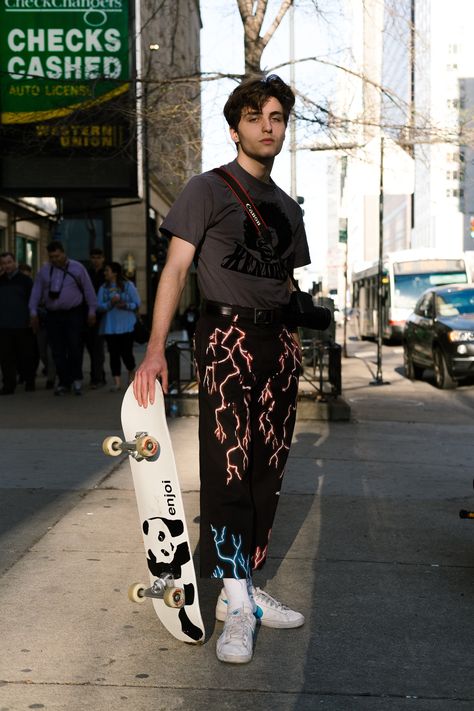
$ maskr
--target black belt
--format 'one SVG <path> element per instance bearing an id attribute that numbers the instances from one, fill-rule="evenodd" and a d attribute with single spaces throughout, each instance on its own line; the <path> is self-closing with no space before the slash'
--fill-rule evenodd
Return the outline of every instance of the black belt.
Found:
<path id="1" fill-rule="evenodd" d="M 258 325 L 268 325 L 280 323 L 284 321 L 284 310 L 280 308 L 272 309 L 268 309 L 236 306 L 213 301 L 209 301 L 205 300 L 202 305 L 202 313 L 217 316 L 237 316 L 242 319 L 246 320 Z"/>

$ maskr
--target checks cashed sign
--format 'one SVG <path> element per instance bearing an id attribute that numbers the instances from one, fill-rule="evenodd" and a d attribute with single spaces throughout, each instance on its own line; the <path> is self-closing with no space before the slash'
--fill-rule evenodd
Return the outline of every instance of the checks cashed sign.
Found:
<path id="1" fill-rule="evenodd" d="M 111 195 L 136 194 L 136 149 L 134 103 L 135 48 L 130 43 L 134 36 L 133 3 L 126 0 L 0 0 L 0 140 L 2 149 L 0 187 L 17 193 L 29 188 L 31 194 L 85 190 L 99 190 Z"/>

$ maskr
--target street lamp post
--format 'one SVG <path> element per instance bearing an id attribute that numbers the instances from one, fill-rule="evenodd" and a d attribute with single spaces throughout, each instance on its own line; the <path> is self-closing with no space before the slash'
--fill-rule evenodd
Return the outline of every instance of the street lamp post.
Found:
<path id="1" fill-rule="evenodd" d="M 147 315 L 149 323 L 151 323 L 151 305 L 153 300 L 151 272 L 152 264 L 152 239 L 150 227 L 151 191 L 150 180 L 149 157 L 149 140 L 148 117 L 148 87 L 145 81 L 143 88 L 143 149 L 144 153 L 143 160 L 145 211 L 145 229 L 146 251 L 146 287 L 147 309 Z"/>
<path id="2" fill-rule="evenodd" d="M 370 385 L 380 385 L 391 384 L 383 379 L 382 368 L 383 323 L 383 235 L 384 203 L 384 135 L 380 136 L 380 150 L 379 165 L 380 169 L 379 188 L 379 230 L 378 235 L 379 239 L 378 250 L 377 301 L 377 368 L 374 380 L 370 381 Z M 356 144 L 354 143 L 342 144 L 336 145 L 323 144 L 309 147 L 309 151 L 324 151 L 361 149 L 366 147 L 366 144 Z M 347 262 L 345 268 L 347 272 Z"/>
<path id="3" fill-rule="evenodd" d="M 378 257 L 377 290 L 377 368 L 375 378 L 369 383 L 372 385 L 382 385 L 389 384 L 389 381 L 384 381 L 382 371 L 382 356 L 383 334 L 383 249 L 384 243 L 383 236 L 384 202 L 384 138 L 381 134 L 380 143 L 380 170 L 379 193 L 379 234 Z"/>
<path id="4" fill-rule="evenodd" d="M 291 197 L 295 200 L 297 199 L 296 174 L 297 170 L 296 159 L 296 118 L 293 110 L 290 116 L 290 179 L 291 183 L 290 190 Z M 290 85 L 294 93 L 295 90 L 295 39 L 294 16 L 294 3 L 292 3 L 289 10 L 290 29 L 290 33 L 289 37 L 290 41 Z"/>
<path id="5" fill-rule="evenodd" d="M 145 78 L 142 82 L 142 124 L 143 146 L 143 164 L 144 186 L 145 220 L 146 257 L 145 261 L 146 277 L 147 316 L 150 324 L 152 319 L 152 308 L 154 296 L 152 273 L 153 265 L 152 257 L 153 251 L 153 239 L 156 238 L 156 233 L 152 235 L 151 225 L 154 224 L 152 218 L 151 195 L 150 162 L 149 158 L 150 148 L 149 115 L 149 88 L 148 84 L 150 75 L 151 65 L 151 60 L 154 52 L 159 50 L 159 44 L 150 44 L 148 60 Z"/>

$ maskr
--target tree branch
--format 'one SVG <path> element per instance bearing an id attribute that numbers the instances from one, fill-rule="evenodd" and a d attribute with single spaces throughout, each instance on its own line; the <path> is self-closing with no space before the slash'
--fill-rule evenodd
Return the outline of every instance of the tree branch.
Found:
<path id="1" fill-rule="evenodd" d="M 263 43 L 266 48 L 268 43 L 274 34 L 276 30 L 280 24 L 284 16 L 288 10 L 293 4 L 293 0 L 282 0 L 279 10 L 270 27 L 265 34 L 263 38 Z"/>

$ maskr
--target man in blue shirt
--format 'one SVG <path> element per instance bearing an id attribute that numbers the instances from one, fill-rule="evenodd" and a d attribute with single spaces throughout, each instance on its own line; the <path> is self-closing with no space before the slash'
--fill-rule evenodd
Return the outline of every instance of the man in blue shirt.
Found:
<path id="1" fill-rule="evenodd" d="M 96 318 L 96 293 L 86 269 L 80 262 L 68 258 L 61 242 L 54 240 L 47 245 L 49 263 L 40 268 L 34 283 L 29 305 L 33 330 L 37 331 L 39 326 L 38 315 L 38 307 L 42 303 L 46 310 L 46 328 L 59 381 L 54 395 L 62 395 L 68 392 L 72 385 L 74 393 L 79 396 L 82 392 L 82 365 L 85 321 L 90 326 L 94 325 Z"/>

